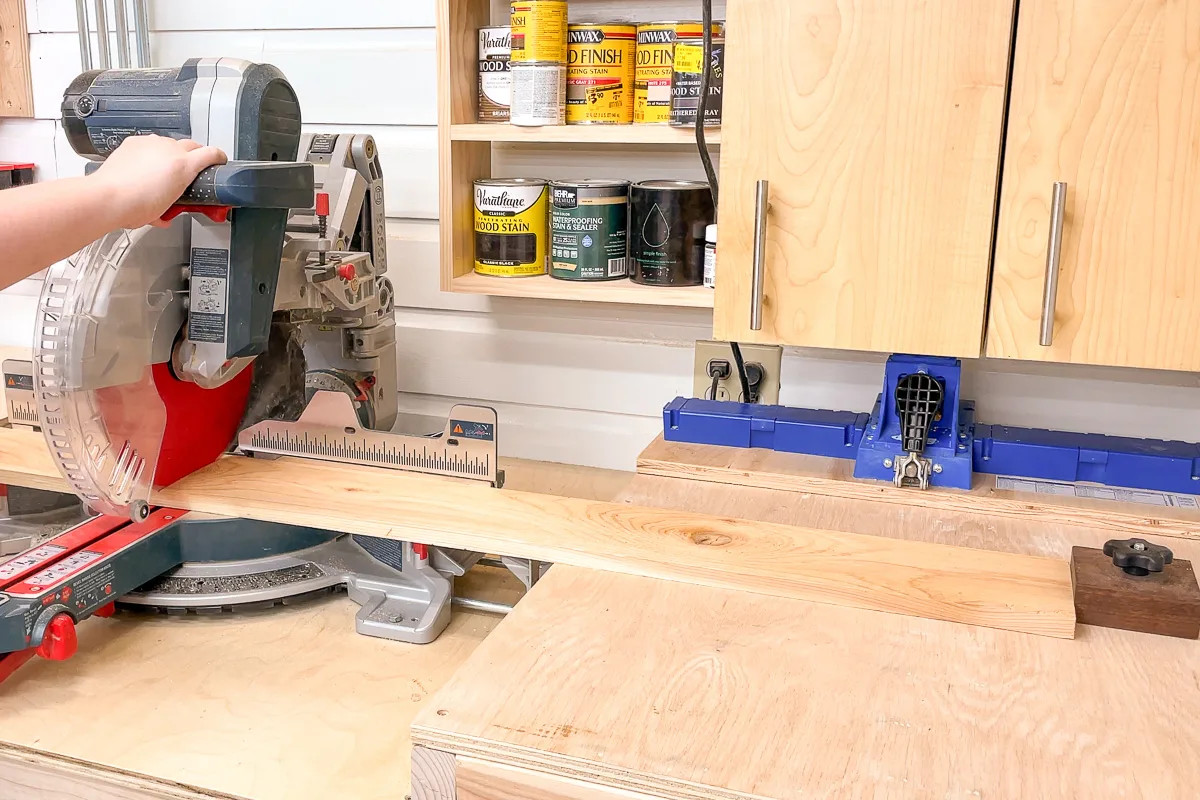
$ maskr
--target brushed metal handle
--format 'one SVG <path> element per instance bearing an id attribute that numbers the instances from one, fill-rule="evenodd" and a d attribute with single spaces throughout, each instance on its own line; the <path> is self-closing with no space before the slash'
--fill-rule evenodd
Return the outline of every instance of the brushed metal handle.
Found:
<path id="1" fill-rule="evenodd" d="M 750 330 L 760 331 L 762 327 L 762 317 L 763 313 L 768 214 L 770 206 L 769 201 L 769 180 L 760 180 L 757 184 L 756 194 L 755 233 L 751 290 Z"/>
<path id="2" fill-rule="evenodd" d="M 1056 182 L 1053 187 L 1050 222 L 1040 334 L 1040 346 L 1049 347 L 1053 342 L 1056 301 L 1061 258 L 1065 208 L 1067 193 L 1067 182 Z"/>

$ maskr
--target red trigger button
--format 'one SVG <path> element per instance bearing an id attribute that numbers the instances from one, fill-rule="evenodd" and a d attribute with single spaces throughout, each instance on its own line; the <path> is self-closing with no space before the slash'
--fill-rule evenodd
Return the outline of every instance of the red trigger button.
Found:
<path id="1" fill-rule="evenodd" d="M 356 271 L 354 265 L 350 263 L 346 263 L 338 266 L 336 271 L 339 276 L 346 281 L 350 281 L 356 279 Z"/>

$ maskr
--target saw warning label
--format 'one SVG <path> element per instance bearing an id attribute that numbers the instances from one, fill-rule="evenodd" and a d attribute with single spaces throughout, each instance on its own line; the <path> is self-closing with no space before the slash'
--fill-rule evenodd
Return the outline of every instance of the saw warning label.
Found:
<path id="1" fill-rule="evenodd" d="M 490 423 L 472 421 L 452 420 L 450 426 L 451 436 L 484 441 L 491 441 L 495 439 L 494 425 Z"/>
<path id="2" fill-rule="evenodd" d="M 188 326 L 188 338 L 197 342 L 221 343 L 225 341 L 227 288 L 229 268 L 229 251 L 218 248 L 192 248 L 190 266 L 191 279 L 190 292 L 190 310 Z"/>

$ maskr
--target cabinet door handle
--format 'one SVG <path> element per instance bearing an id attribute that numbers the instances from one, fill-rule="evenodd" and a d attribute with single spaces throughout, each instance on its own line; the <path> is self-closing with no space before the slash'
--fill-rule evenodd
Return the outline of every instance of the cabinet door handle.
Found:
<path id="1" fill-rule="evenodd" d="M 750 324 L 750 330 L 757 331 L 762 330 L 762 316 L 763 312 L 768 215 L 769 209 L 769 181 L 761 180 L 757 182 L 755 222 L 755 235 L 752 270 Z"/>
<path id="2" fill-rule="evenodd" d="M 1065 208 L 1067 193 L 1067 182 L 1056 182 L 1053 187 L 1046 269 L 1040 333 L 1040 346 L 1049 347 L 1053 342 L 1056 302 L 1061 258 Z"/>

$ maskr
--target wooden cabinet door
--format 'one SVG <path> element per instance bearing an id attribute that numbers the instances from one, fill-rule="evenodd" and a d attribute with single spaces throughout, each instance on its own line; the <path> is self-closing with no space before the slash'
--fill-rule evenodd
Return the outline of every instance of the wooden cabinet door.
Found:
<path id="1" fill-rule="evenodd" d="M 832 348 L 978 357 L 981 351 L 1014 8 L 1012 0 L 739 0 L 729 3 L 722 142 L 717 286 L 714 323 L 716 338 Z M 757 181 L 770 181 L 761 331 L 751 331 L 750 320 Z"/>
<path id="2" fill-rule="evenodd" d="M 1016 43 L 1008 139 L 1002 185 L 987 352 L 998 357 L 1200 371 L 1200 0 L 1021 0 Z M 1051 345 L 1040 345 L 1053 184 L 1057 182 L 1067 183 Z"/>

